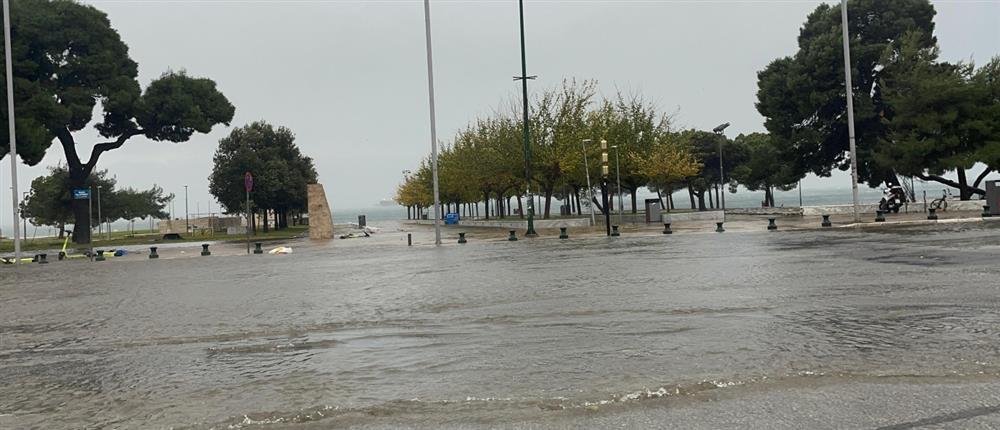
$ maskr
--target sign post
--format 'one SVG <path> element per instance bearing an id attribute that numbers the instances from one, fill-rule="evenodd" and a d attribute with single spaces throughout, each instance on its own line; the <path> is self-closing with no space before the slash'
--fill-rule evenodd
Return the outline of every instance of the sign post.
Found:
<path id="1" fill-rule="evenodd" d="M 75 200 L 88 200 L 88 217 L 87 222 L 88 224 L 87 228 L 91 228 L 90 224 L 92 224 L 91 215 L 92 217 L 92 209 L 91 188 L 79 188 L 72 190 L 72 198 Z M 91 241 L 91 247 L 90 258 L 93 259 L 93 246 Z M 73 231 L 80 231 L 80 226 L 75 226 Z"/>
<path id="2" fill-rule="evenodd" d="M 247 226 L 246 234 L 247 242 L 247 252 L 248 256 L 251 252 L 250 247 L 250 239 L 251 219 L 250 193 L 253 187 L 253 177 L 250 172 L 246 172 L 244 178 L 244 185 L 246 193 Z"/>

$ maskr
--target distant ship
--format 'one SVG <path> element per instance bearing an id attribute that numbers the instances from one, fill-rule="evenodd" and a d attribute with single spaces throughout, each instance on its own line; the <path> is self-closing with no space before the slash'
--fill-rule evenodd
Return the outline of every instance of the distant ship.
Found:
<path id="1" fill-rule="evenodd" d="M 378 205 L 381 206 L 397 206 L 398 204 L 395 200 L 391 199 L 383 199 L 379 201 Z"/>

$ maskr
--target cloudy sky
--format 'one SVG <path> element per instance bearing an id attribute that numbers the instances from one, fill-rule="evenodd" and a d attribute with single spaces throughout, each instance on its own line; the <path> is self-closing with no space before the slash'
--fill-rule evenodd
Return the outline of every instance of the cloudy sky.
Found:
<path id="1" fill-rule="evenodd" d="M 418 0 L 380 1 L 187 1 L 86 1 L 107 13 L 138 63 L 142 86 L 170 68 L 213 79 L 237 108 L 232 127 L 260 119 L 292 129 L 303 152 L 313 157 L 333 208 L 370 206 L 392 195 L 404 169 L 412 169 L 429 150 L 429 136 L 422 1 Z M 528 72 L 539 77 L 528 90 L 556 87 L 565 78 L 596 79 L 605 95 L 619 89 L 640 92 L 675 114 L 677 126 L 709 129 L 722 122 L 732 122 L 728 135 L 763 130 L 762 119 L 755 109 L 756 73 L 774 59 L 795 52 L 798 29 L 819 1 L 559 1 L 525 0 Z M 520 72 L 517 3 L 513 0 L 431 1 L 439 139 L 446 140 L 471 120 L 519 94 L 519 86 L 510 77 Z M 211 199 L 206 186 L 217 141 L 231 130 L 221 126 L 182 145 L 134 139 L 101 158 L 100 166 L 117 176 L 120 184 L 146 188 L 155 183 L 182 196 L 185 183 L 190 186 L 190 208 L 205 211 Z M 945 60 L 972 59 L 981 64 L 1000 51 L 1000 0 L 937 1 L 937 34 Z M 21 191 L 27 190 L 30 180 L 64 159 L 60 148 L 53 146 L 40 166 L 18 168 Z M 0 225 L 10 225 L 10 159 L 4 159 L 0 172 Z M 846 174 L 827 178 L 808 178 L 805 183 L 814 187 L 850 186 Z M 94 142 L 97 134 L 86 132 L 77 141 Z"/>

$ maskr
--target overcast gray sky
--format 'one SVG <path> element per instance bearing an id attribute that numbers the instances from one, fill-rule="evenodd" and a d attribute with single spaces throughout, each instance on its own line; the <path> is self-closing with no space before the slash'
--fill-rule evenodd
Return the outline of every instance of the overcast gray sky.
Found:
<path id="1" fill-rule="evenodd" d="M 87 1 L 107 13 L 138 63 L 142 86 L 168 69 L 186 69 L 191 75 L 211 77 L 237 108 L 232 127 L 260 119 L 292 129 L 303 152 L 313 158 L 334 210 L 369 206 L 392 195 L 404 169 L 412 169 L 429 150 L 429 136 L 422 1 L 93 1 Z M 530 84 L 529 92 L 556 86 L 565 78 L 596 79 L 605 95 L 623 89 L 640 92 L 676 116 L 676 126 L 709 129 L 722 122 L 732 122 L 728 135 L 763 130 L 762 119 L 755 109 L 756 73 L 777 57 L 794 54 L 799 27 L 820 1 L 525 1 L 528 73 L 540 76 Z M 439 139 L 446 140 L 475 117 L 487 114 L 501 102 L 518 95 L 519 85 L 510 78 L 520 71 L 516 1 L 431 1 Z M 183 197 L 183 185 L 190 185 L 190 211 L 210 203 L 207 182 L 217 141 L 231 130 L 217 126 L 210 135 L 197 135 L 188 143 L 174 144 L 135 139 L 102 157 L 99 165 L 117 176 L 120 184 L 146 188 L 155 183 Z M 945 60 L 972 59 L 981 64 L 1000 51 L 1000 0 L 979 1 L 935 1 L 937 33 Z M 60 147 L 53 146 L 40 166 L 19 168 L 20 190 L 27 190 L 30 180 L 64 159 Z M 9 159 L 0 168 L 0 225 L 10 225 Z M 808 178 L 805 185 L 827 188 L 850 185 L 846 174 L 828 178 Z M 77 141 L 94 142 L 97 134 L 90 132 Z"/>

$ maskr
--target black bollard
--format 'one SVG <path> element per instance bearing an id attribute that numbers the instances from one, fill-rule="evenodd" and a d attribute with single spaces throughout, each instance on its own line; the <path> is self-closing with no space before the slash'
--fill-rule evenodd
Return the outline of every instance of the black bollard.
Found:
<path id="1" fill-rule="evenodd" d="M 769 222 L 768 227 L 767 225 L 767 230 L 777 230 L 778 228 L 775 222 L 776 218 L 768 218 Z"/>
<path id="2" fill-rule="evenodd" d="M 662 233 L 668 235 L 673 233 L 671 229 L 671 223 L 664 223 L 664 229 Z"/>
<path id="3" fill-rule="evenodd" d="M 148 258 L 151 259 L 158 259 L 159 257 L 159 255 L 157 253 L 157 247 L 150 247 L 150 253 Z"/>
<path id="4" fill-rule="evenodd" d="M 612 231 L 611 236 L 615 237 L 620 236 L 619 230 L 619 226 L 615 225 L 612 225 Z"/>
<path id="5" fill-rule="evenodd" d="M 408 232 L 407 237 L 408 246 L 412 246 L 412 234 Z"/>
<path id="6" fill-rule="evenodd" d="M 95 261 L 104 261 L 106 260 L 103 254 L 104 254 L 104 250 L 96 250 L 97 255 L 95 259 Z"/>
<path id="7" fill-rule="evenodd" d="M 262 244 L 259 242 L 255 242 L 255 249 L 253 250 L 253 254 L 263 254 L 263 250 L 261 246 Z"/>
<path id="8" fill-rule="evenodd" d="M 715 231 L 719 233 L 721 233 L 725 231 L 723 227 L 724 222 L 717 222 L 717 228 Z"/>
<path id="9" fill-rule="evenodd" d="M 509 233 L 508 241 L 517 241 L 516 232 L 515 230 L 510 230 Z"/>
<path id="10" fill-rule="evenodd" d="M 466 232 L 459 232 L 459 237 L 458 242 L 459 244 L 463 244 L 467 243 L 467 241 L 465 237 Z"/>
<path id="11" fill-rule="evenodd" d="M 928 211 L 927 219 L 930 220 L 938 220 L 938 216 L 936 213 L 936 209 L 934 208 L 929 208 Z"/>
<path id="12" fill-rule="evenodd" d="M 569 237 L 568 233 L 567 232 L 567 227 L 560 227 L 560 232 L 559 239 L 568 239 Z"/>
<path id="13" fill-rule="evenodd" d="M 37 255 L 39 256 L 38 263 L 41 264 L 46 264 L 48 263 L 47 258 L 47 254 L 43 254 L 45 253 Z"/>
<path id="14" fill-rule="evenodd" d="M 209 244 L 204 244 L 200 245 L 202 246 L 201 256 L 210 256 L 211 254 L 211 252 L 209 250 Z"/>
<path id="15" fill-rule="evenodd" d="M 60 251 L 57 256 L 57 259 L 60 261 L 64 260 L 66 256 L 66 253 L 62 251 Z"/>
<path id="16" fill-rule="evenodd" d="M 875 222 L 885 222 L 886 220 L 885 216 L 884 215 L 885 212 L 881 210 L 876 210 L 876 215 Z"/>
<path id="17" fill-rule="evenodd" d="M 992 215 L 990 211 L 990 206 L 988 205 L 984 205 L 983 208 L 982 218 L 987 218 L 992 217 Z"/>
<path id="18" fill-rule="evenodd" d="M 832 222 L 830 220 L 830 215 L 822 215 L 822 222 L 821 226 L 824 227 L 830 227 L 832 226 Z"/>

